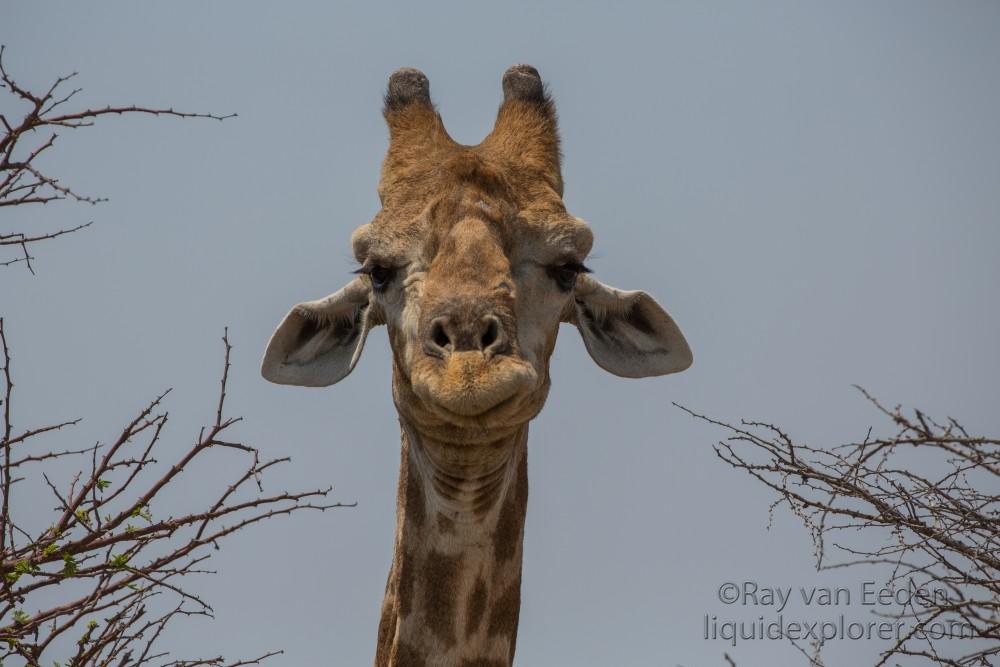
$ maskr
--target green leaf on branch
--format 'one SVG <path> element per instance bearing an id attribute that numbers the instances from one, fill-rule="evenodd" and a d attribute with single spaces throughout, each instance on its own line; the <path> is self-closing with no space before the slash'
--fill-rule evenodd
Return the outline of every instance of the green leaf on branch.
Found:
<path id="1" fill-rule="evenodd" d="M 126 554 L 113 555 L 109 562 L 111 567 L 117 569 L 121 569 L 127 566 L 130 557 Z"/>
<path id="2" fill-rule="evenodd" d="M 78 571 L 78 566 L 72 554 L 64 554 L 62 558 L 64 563 L 62 574 L 65 577 L 70 577 L 76 575 Z"/>
<path id="3" fill-rule="evenodd" d="M 130 516 L 135 517 L 142 518 L 146 520 L 147 522 L 152 523 L 153 519 L 152 515 L 150 511 L 147 506 L 137 506 L 132 512 Z"/>

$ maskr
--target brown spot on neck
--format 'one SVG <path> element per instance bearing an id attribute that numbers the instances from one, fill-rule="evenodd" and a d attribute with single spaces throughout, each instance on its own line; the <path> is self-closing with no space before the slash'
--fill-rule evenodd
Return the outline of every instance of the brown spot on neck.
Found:
<path id="1" fill-rule="evenodd" d="M 479 577 L 467 601 L 466 622 L 465 634 L 467 638 L 471 636 L 478 631 L 485 613 L 488 599 L 488 593 L 484 579 Z"/>
<path id="2" fill-rule="evenodd" d="M 454 534 L 455 530 L 455 524 L 453 520 L 444 514 L 439 512 L 436 519 L 439 532 L 443 535 Z"/>
<path id="3" fill-rule="evenodd" d="M 520 605 L 520 580 L 513 584 L 496 599 L 490 614 L 488 633 L 491 636 L 501 635 L 510 637 L 513 642 L 516 638 Z"/>
<path id="4" fill-rule="evenodd" d="M 457 602 L 454 598 L 463 558 L 462 554 L 449 556 L 435 550 L 430 552 L 418 570 L 419 586 L 422 592 L 420 602 L 427 628 L 437 636 L 446 648 L 453 647 L 457 640 L 455 627 Z"/>

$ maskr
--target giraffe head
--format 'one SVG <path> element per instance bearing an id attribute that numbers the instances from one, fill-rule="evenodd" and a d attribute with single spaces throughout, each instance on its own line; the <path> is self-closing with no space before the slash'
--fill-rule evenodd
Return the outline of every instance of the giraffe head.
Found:
<path id="1" fill-rule="evenodd" d="M 607 371 L 628 378 L 684 371 L 692 362 L 691 350 L 673 319 L 645 292 L 616 290 L 593 279 L 584 263 L 594 241 L 590 228 L 564 208 L 555 108 L 533 66 L 516 65 L 503 74 L 503 101 L 493 130 L 478 146 L 462 146 L 450 139 L 431 101 L 427 77 L 415 69 L 402 69 L 390 76 L 384 112 L 391 136 L 378 189 L 382 207 L 371 222 L 356 229 L 351 239 L 360 274 L 332 296 L 295 305 L 272 335 L 261 371 L 270 382 L 321 387 L 338 382 L 353 370 L 371 327 L 386 324 L 393 355 L 393 394 L 399 413 L 427 435 L 462 442 L 493 440 L 529 421 L 542 409 L 549 387 L 549 363 L 561 322 L 576 325 L 593 360 Z"/>

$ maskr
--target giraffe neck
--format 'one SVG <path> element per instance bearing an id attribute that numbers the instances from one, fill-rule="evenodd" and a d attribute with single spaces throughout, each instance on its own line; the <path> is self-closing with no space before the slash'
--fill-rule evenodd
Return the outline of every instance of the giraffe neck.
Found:
<path id="1" fill-rule="evenodd" d="M 523 532 L 527 498 L 527 423 L 510 436 L 494 442 L 474 445 L 439 442 L 421 437 L 411 425 L 401 419 L 402 457 L 397 502 L 397 525 L 394 555 L 382 607 L 375 667 L 472 667 L 509 667 L 513 660 L 519 615 Z"/>

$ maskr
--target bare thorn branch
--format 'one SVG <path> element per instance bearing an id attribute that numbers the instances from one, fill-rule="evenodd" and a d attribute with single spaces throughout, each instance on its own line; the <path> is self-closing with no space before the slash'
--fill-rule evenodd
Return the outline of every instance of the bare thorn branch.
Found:
<path id="1" fill-rule="evenodd" d="M 906 414 L 900 406 L 888 408 L 860 386 L 855 388 L 893 425 L 891 434 L 875 437 L 870 427 L 862 441 L 820 448 L 797 442 L 774 424 L 744 420 L 738 426 L 706 417 L 678 404 L 686 413 L 723 429 L 729 436 L 714 447 L 719 459 L 749 475 L 778 495 L 771 507 L 786 506 L 802 521 L 812 539 L 817 569 L 881 566 L 887 569 L 888 585 L 914 587 L 908 603 L 887 616 L 908 622 L 909 631 L 880 655 L 879 665 L 895 664 L 901 656 L 923 658 L 938 665 L 991 665 L 1000 655 L 1000 485 L 1000 439 L 971 436 L 954 418 L 938 422 L 920 409 Z M 797 646 L 815 664 L 820 664 L 818 649 L 812 654 Z M 926 630 L 942 627 L 951 628 L 950 635 Z M 826 562 L 834 554 L 843 559 Z"/>

